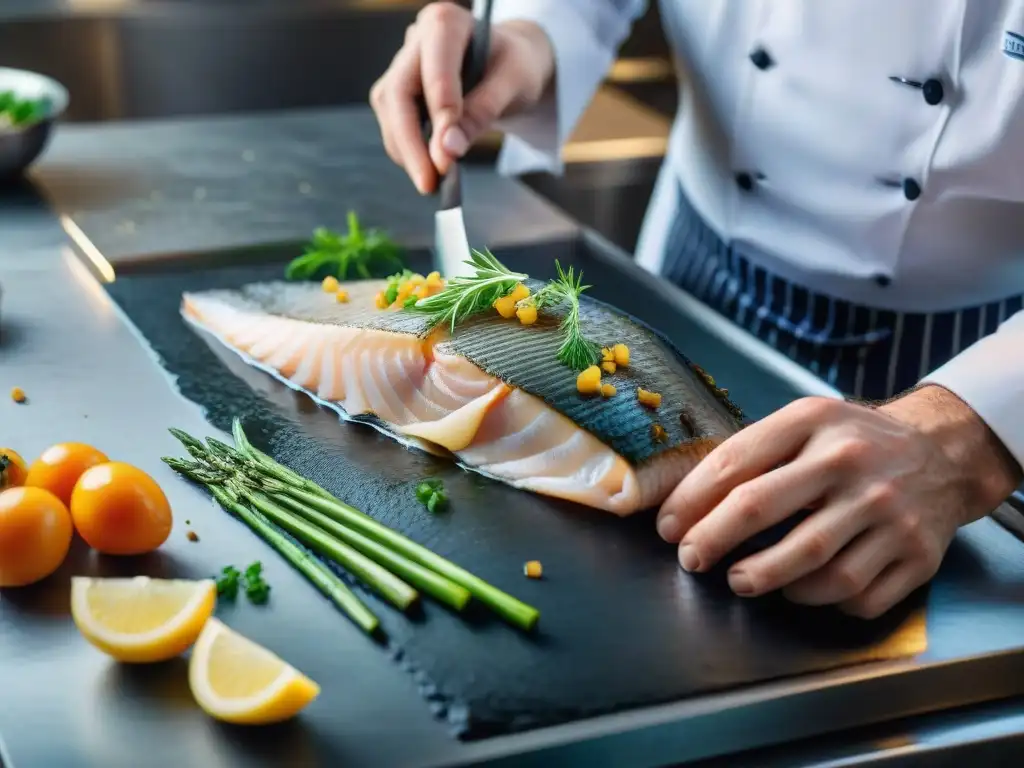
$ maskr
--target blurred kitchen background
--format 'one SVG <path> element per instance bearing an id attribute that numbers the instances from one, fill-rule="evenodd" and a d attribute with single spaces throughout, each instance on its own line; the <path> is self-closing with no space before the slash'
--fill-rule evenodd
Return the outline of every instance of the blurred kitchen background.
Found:
<path id="1" fill-rule="evenodd" d="M 84 122 L 215 114 L 365 103 L 372 83 L 387 66 L 424 0 L 0 0 L 0 65 L 49 74 L 70 89 L 71 103 L 65 121 Z M 664 148 L 677 97 L 677 86 L 654 1 L 648 14 L 639 22 L 565 151 L 567 171 L 560 179 L 542 173 L 525 177 L 524 182 L 576 218 L 632 253 Z M 488 136 L 473 150 L 473 162 L 494 162 L 501 136 Z"/>

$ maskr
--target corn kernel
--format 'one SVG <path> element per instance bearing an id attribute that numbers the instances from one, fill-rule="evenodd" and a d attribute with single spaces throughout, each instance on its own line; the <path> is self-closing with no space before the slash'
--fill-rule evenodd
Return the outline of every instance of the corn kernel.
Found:
<path id="1" fill-rule="evenodd" d="M 429 282 L 436 282 L 441 280 L 441 277 L 439 271 L 432 271 L 427 275 L 426 280 Z"/>
<path id="2" fill-rule="evenodd" d="M 498 299 L 494 302 L 493 306 L 503 318 L 508 319 L 512 318 L 516 313 L 515 302 L 510 295 Z"/>
<path id="3" fill-rule="evenodd" d="M 668 437 L 667 431 L 659 424 L 655 424 L 651 426 L 651 433 L 652 439 L 656 442 L 664 442 Z"/>
<path id="4" fill-rule="evenodd" d="M 333 276 L 326 276 L 322 282 L 322 290 L 327 293 L 335 293 L 339 287 L 339 281 Z"/>
<path id="5" fill-rule="evenodd" d="M 615 361 L 613 349 L 611 348 L 602 348 L 601 352 L 602 354 L 602 362 L 613 362 Z"/>
<path id="6" fill-rule="evenodd" d="M 338 289 L 335 295 L 336 301 L 339 303 L 348 303 L 349 299 L 349 295 L 346 289 Z"/>
<path id="7" fill-rule="evenodd" d="M 524 564 L 524 574 L 529 578 L 538 579 L 542 577 L 543 571 L 541 562 L 535 560 L 533 561 L 529 561 Z"/>
<path id="8" fill-rule="evenodd" d="M 618 366 L 624 367 L 629 365 L 630 357 L 630 351 L 627 345 L 620 343 L 613 346 L 612 350 L 614 361 Z"/>
<path id="9" fill-rule="evenodd" d="M 414 286 L 418 286 L 425 283 L 426 279 L 423 275 L 417 273 L 412 275 L 409 279 L 408 282 Z"/>
<path id="10" fill-rule="evenodd" d="M 439 276 L 435 277 L 436 273 L 431 273 L 431 275 L 427 277 L 425 284 L 432 290 L 438 291 L 444 288 L 444 281 Z"/>
<path id="11" fill-rule="evenodd" d="M 640 403 L 645 406 L 652 408 L 658 408 L 661 404 L 661 394 L 638 388 L 637 391 L 637 396 Z"/>
<path id="12" fill-rule="evenodd" d="M 580 394 L 595 394 L 600 391 L 601 381 L 600 382 L 601 373 L 600 369 L 595 365 L 589 367 L 580 373 L 577 378 L 577 389 Z"/>
<path id="13" fill-rule="evenodd" d="M 412 283 L 408 281 L 399 286 L 395 301 L 395 303 L 401 304 L 412 294 L 416 287 Z"/>
<path id="14" fill-rule="evenodd" d="M 601 363 L 601 367 L 604 372 L 608 374 L 614 374 L 616 371 L 616 366 L 615 362 L 607 361 Z"/>
<path id="15" fill-rule="evenodd" d="M 380 309 L 383 309 L 387 307 L 387 303 L 385 293 L 383 291 L 376 293 L 375 300 L 375 306 Z"/>
<path id="16" fill-rule="evenodd" d="M 530 296 L 531 294 L 530 289 L 522 283 L 517 283 L 513 290 L 508 294 L 513 300 L 517 302 Z"/>
<path id="17" fill-rule="evenodd" d="M 538 313 L 536 306 L 529 304 L 519 307 L 516 311 L 516 315 L 522 325 L 532 325 L 537 321 Z"/>
<path id="18" fill-rule="evenodd" d="M 616 387 L 611 384 L 606 383 L 601 385 L 600 391 L 603 397 L 611 397 L 616 395 L 617 391 Z"/>
<path id="19" fill-rule="evenodd" d="M 412 292 L 412 296 L 416 298 L 417 300 L 425 298 L 429 295 L 428 290 L 429 290 L 425 283 L 417 286 Z"/>
<path id="20" fill-rule="evenodd" d="M 11 390 L 10 394 L 13 401 L 17 403 L 24 403 L 26 400 L 26 395 L 23 389 L 19 387 L 15 386 Z"/>

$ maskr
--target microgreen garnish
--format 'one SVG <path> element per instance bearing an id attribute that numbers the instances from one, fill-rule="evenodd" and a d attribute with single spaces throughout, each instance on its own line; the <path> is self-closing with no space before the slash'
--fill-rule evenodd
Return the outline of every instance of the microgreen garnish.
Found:
<path id="1" fill-rule="evenodd" d="M 312 241 L 307 245 L 304 253 L 290 262 L 286 269 L 286 279 L 300 280 L 331 275 L 341 280 L 348 278 L 350 270 L 354 270 L 356 276 L 366 279 L 402 268 L 401 249 L 384 231 L 373 229 L 363 229 L 355 212 L 350 211 L 347 216 L 348 232 L 343 235 L 321 226 L 314 231 Z"/>
<path id="2" fill-rule="evenodd" d="M 527 305 L 532 304 L 538 308 L 568 303 L 568 310 L 560 326 L 564 338 L 557 355 L 560 361 L 574 370 L 583 370 L 599 361 L 600 353 L 599 346 L 585 338 L 582 332 L 579 313 L 579 296 L 591 286 L 582 284 L 582 271 L 576 276 L 571 265 L 566 272 L 556 259 L 555 264 L 558 277 L 550 281 L 533 295 L 519 301 L 516 305 Z"/>
<path id="3" fill-rule="evenodd" d="M 255 561 L 247 567 L 244 575 L 246 595 L 252 603 L 259 605 L 265 604 L 268 601 L 271 587 L 264 579 L 262 575 L 262 563 L 259 561 Z"/>
<path id="4" fill-rule="evenodd" d="M 517 282 L 527 279 L 527 275 L 510 271 L 488 251 L 473 250 L 470 259 L 466 263 L 475 269 L 476 274 L 469 277 L 454 277 L 447 281 L 445 289 L 439 293 L 418 301 L 408 309 L 430 314 L 430 325 L 435 326 L 447 323 L 453 331 L 456 325 L 473 315 L 490 309 L 495 301 L 514 289 Z"/>
<path id="5" fill-rule="evenodd" d="M 259 560 L 249 564 L 244 573 L 231 565 L 224 567 L 216 580 L 216 589 L 219 596 L 229 601 L 234 601 L 237 597 L 240 586 L 244 588 L 247 596 L 253 604 L 265 604 L 268 600 L 271 587 L 264 579 L 262 575 L 262 564 Z"/>
<path id="6" fill-rule="evenodd" d="M 443 488 L 443 484 L 441 480 L 435 478 L 422 481 L 417 486 L 415 490 L 416 498 L 432 513 L 443 511 L 447 506 L 448 498 Z"/>
<path id="7" fill-rule="evenodd" d="M 217 595 L 233 601 L 237 596 L 241 574 L 235 567 L 229 565 L 223 568 L 221 574 L 216 580 Z"/>

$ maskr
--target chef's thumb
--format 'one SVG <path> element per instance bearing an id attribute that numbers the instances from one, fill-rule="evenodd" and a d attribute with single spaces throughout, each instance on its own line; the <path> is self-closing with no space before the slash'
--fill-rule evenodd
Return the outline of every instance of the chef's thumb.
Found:
<path id="1" fill-rule="evenodd" d="M 457 122 L 446 129 L 441 138 L 442 146 L 447 153 L 456 158 L 462 157 L 466 153 L 473 142 L 489 129 L 508 109 L 519 96 L 522 89 L 522 83 L 515 66 L 505 65 L 492 67 L 480 84 L 464 97 L 462 114 Z"/>

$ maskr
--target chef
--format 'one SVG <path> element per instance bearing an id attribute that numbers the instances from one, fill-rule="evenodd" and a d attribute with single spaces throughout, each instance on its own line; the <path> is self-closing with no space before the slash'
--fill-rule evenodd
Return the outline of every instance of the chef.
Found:
<path id="1" fill-rule="evenodd" d="M 1024 446 L 1024 0 L 662 0 L 661 14 L 681 80 L 681 102 L 637 248 L 636 260 L 831 383 L 848 399 L 801 398 L 723 443 L 675 489 L 660 510 L 656 526 L 688 572 L 705 571 L 747 538 L 805 509 L 814 510 L 778 543 L 731 566 L 727 577 L 735 594 L 754 597 L 778 589 L 795 602 L 838 607 L 864 619 L 882 614 L 935 574 L 957 528 L 990 513 L 1021 481 Z M 473 24 L 470 13 L 446 1 L 427 5 L 407 32 L 404 45 L 370 93 L 387 152 L 424 194 L 482 132 L 494 126 L 507 133 L 499 168 L 504 172 L 561 171 L 560 151 L 646 3 L 642 0 L 496 0 L 489 66 L 484 81 L 463 99 L 457 73 Z M 421 139 L 414 99 L 424 94 L 435 128 L 429 147 Z"/>

